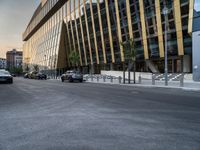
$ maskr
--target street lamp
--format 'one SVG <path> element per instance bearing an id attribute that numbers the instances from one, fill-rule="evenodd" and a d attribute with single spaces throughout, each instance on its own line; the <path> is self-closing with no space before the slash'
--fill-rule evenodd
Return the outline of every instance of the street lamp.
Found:
<path id="1" fill-rule="evenodd" d="M 168 15 L 170 12 L 170 11 L 167 7 L 166 5 L 165 5 L 162 11 L 162 12 L 165 17 L 165 58 L 164 56 L 165 62 L 165 86 L 168 86 L 168 53 L 167 48 L 168 50 L 167 41 L 167 35 L 168 25 L 167 27 L 168 19 Z"/>

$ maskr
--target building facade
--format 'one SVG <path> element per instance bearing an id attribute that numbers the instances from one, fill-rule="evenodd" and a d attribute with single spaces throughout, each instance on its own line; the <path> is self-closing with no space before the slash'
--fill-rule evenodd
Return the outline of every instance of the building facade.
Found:
<path id="1" fill-rule="evenodd" d="M 0 69 L 6 69 L 6 59 L 4 58 L 0 58 Z"/>
<path id="2" fill-rule="evenodd" d="M 194 3 L 194 7 L 193 14 L 194 12 L 193 19 L 193 31 L 192 35 L 193 43 L 193 80 L 196 81 L 200 81 L 200 58 L 199 60 L 200 52 L 200 0 L 195 0 Z"/>
<path id="3" fill-rule="evenodd" d="M 190 9 L 194 4 L 194 0 L 47 0 L 43 0 L 35 12 L 23 35 L 24 44 L 23 48 L 24 52 L 23 63 L 31 67 L 37 64 L 41 70 L 45 70 L 53 73 L 59 70 L 65 70 L 71 67 L 69 57 L 70 51 L 78 51 L 80 58 L 80 66 L 85 71 L 99 72 L 99 70 L 122 70 L 126 60 L 124 56 L 124 50 L 120 43 L 133 39 L 135 44 L 136 56 L 136 65 L 137 71 L 141 71 L 164 72 L 164 44 L 165 22 L 167 23 L 168 53 L 168 66 L 169 72 L 192 72 L 192 41 L 191 18 Z M 165 5 L 169 10 L 168 18 L 166 21 L 162 11 Z"/>
<path id="4" fill-rule="evenodd" d="M 23 53 L 22 51 L 18 51 L 15 49 L 12 50 L 7 52 L 6 55 L 7 64 L 7 68 L 10 70 L 14 68 L 20 68 L 22 67 L 23 57 Z"/>

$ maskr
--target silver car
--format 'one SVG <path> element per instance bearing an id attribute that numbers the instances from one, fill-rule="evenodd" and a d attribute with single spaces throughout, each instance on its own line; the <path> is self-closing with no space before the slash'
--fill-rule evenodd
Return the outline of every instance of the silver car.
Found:
<path id="1" fill-rule="evenodd" d="M 4 83 L 8 83 L 12 84 L 13 82 L 13 78 L 9 72 L 5 70 L 0 70 L 0 82 Z"/>
<path id="2" fill-rule="evenodd" d="M 70 82 L 76 81 L 83 82 L 83 76 L 80 72 L 72 70 L 68 71 L 63 74 L 62 73 L 61 80 L 63 83 L 66 79 L 67 80 Z"/>

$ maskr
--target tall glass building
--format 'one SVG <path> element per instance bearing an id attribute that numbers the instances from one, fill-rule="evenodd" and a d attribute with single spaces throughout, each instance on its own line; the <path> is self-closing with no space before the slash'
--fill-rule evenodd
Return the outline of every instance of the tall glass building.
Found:
<path id="1" fill-rule="evenodd" d="M 168 62 L 169 72 L 191 72 L 192 70 L 192 23 L 192 12 L 194 0 L 42 0 L 35 12 L 23 35 L 24 44 L 23 48 L 24 52 L 24 65 L 31 67 L 37 64 L 43 70 L 50 72 L 63 71 L 72 68 L 69 59 L 69 53 L 76 50 L 80 56 L 80 66 L 85 73 L 91 70 L 97 73 L 101 70 L 123 70 L 123 63 L 127 64 L 124 57 L 124 50 L 120 43 L 133 38 L 136 51 L 137 71 L 141 71 L 164 72 L 164 50 L 165 43 L 164 39 L 165 27 L 165 21 L 168 25 L 167 32 Z M 165 5 L 170 10 L 166 21 L 162 11 Z"/>

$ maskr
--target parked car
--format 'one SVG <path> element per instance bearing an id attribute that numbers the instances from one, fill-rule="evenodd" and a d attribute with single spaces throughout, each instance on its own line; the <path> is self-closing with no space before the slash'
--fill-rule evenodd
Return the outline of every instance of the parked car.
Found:
<path id="1" fill-rule="evenodd" d="M 39 73 L 37 71 L 33 71 L 29 73 L 28 78 L 31 79 L 36 79 L 36 75 Z"/>
<path id="2" fill-rule="evenodd" d="M 0 70 L 0 82 L 8 83 L 12 84 L 13 82 L 13 78 L 9 72 L 5 70 Z"/>
<path id="3" fill-rule="evenodd" d="M 25 73 L 24 78 L 29 78 L 30 74 L 31 73 Z"/>
<path id="4" fill-rule="evenodd" d="M 12 73 L 11 75 L 14 77 L 16 77 L 16 74 Z"/>
<path id="5" fill-rule="evenodd" d="M 63 74 L 62 73 L 61 80 L 63 83 L 66 79 L 67 80 L 70 82 L 76 81 L 83 82 L 83 76 L 80 72 L 72 70 L 68 71 Z"/>
<path id="6" fill-rule="evenodd" d="M 42 73 L 38 73 L 35 75 L 35 79 L 47 80 L 47 75 Z"/>

